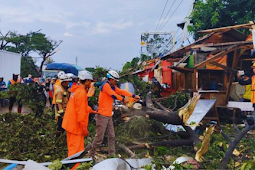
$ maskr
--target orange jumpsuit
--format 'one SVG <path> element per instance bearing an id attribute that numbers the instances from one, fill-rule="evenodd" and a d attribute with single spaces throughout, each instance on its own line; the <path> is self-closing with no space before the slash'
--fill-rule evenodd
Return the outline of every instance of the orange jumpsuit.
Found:
<path id="1" fill-rule="evenodd" d="M 66 131 L 67 133 L 67 138 L 68 156 L 70 156 L 84 150 L 84 137 L 88 136 L 90 134 L 89 133 L 87 129 L 89 117 L 89 113 L 91 109 L 88 105 L 87 93 L 85 89 L 82 87 L 78 85 L 73 85 L 71 89 L 71 93 L 67 106 L 65 114 L 63 119 L 62 126 Z M 74 169 L 80 165 L 76 164 L 72 169 Z"/>
<path id="2" fill-rule="evenodd" d="M 84 150 L 84 137 L 89 135 L 89 133 L 87 129 L 89 117 L 89 109 L 86 90 L 82 87 L 78 85 L 74 85 L 71 89 L 71 93 L 67 106 L 65 114 L 63 119 L 62 126 L 66 131 L 67 133 L 68 157 L 74 154 L 83 150 Z"/>

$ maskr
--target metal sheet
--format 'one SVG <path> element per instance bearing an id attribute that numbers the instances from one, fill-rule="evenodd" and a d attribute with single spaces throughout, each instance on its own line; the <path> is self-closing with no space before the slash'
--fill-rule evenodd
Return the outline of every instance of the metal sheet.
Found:
<path id="1" fill-rule="evenodd" d="M 194 122 L 197 124 L 200 123 L 200 122 L 204 117 L 210 110 L 214 105 L 216 103 L 216 99 L 204 100 L 206 99 L 200 99 L 197 103 L 197 104 L 194 110 L 192 115 L 190 117 L 187 122 L 187 124 L 191 124 L 189 123 Z"/>
<path id="2" fill-rule="evenodd" d="M 85 158 L 83 159 L 66 160 L 62 160 L 62 162 L 61 160 L 62 164 L 68 164 L 82 162 L 87 162 L 92 160 L 92 158 Z M 26 161 L 10 160 L 5 159 L 0 159 L 0 163 L 3 163 L 16 164 L 24 165 L 28 162 Z M 38 163 L 40 164 L 46 166 L 50 165 L 52 162 L 46 162 L 42 163 Z"/>
<path id="3" fill-rule="evenodd" d="M 227 105 L 229 107 L 240 108 L 242 112 L 243 111 L 254 111 L 253 104 L 250 102 L 241 102 L 229 101 Z"/>

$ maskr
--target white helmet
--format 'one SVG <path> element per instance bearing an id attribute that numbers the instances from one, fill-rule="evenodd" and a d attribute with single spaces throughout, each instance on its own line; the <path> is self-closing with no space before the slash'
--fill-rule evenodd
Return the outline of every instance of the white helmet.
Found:
<path id="1" fill-rule="evenodd" d="M 59 71 L 61 72 L 58 72 L 57 76 L 60 80 L 61 78 L 60 77 L 66 74 L 65 73 L 64 71 Z"/>
<path id="2" fill-rule="evenodd" d="M 74 76 L 74 74 L 70 73 L 68 73 L 66 74 L 69 79 L 72 79 Z"/>
<path id="3" fill-rule="evenodd" d="M 116 71 L 112 70 L 110 70 L 109 72 L 108 70 L 107 77 L 108 78 L 109 78 L 113 79 L 117 81 L 119 81 L 119 75 Z"/>
<path id="4" fill-rule="evenodd" d="M 85 70 L 81 71 L 80 71 L 78 75 L 78 77 L 80 80 L 84 80 L 88 79 L 89 80 L 93 80 L 93 76 L 89 71 Z"/>
<path id="5" fill-rule="evenodd" d="M 72 81 L 72 79 L 71 79 L 65 74 L 62 75 L 61 74 L 59 78 L 61 82 L 66 81 Z"/>

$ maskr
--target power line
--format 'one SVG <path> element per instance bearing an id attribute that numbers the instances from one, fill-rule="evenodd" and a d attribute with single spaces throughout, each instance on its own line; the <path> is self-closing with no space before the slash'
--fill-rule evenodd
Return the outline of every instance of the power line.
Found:
<path id="1" fill-rule="evenodd" d="M 166 6 L 168 2 L 168 0 L 167 0 L 163 10 L 161 14 L 160 18 L 156 27 L 155 31 L 155 33 L 157 29 L 163 14 L 165 10 Z"/>
<path id="2" fill-rule="evenodd" d="M 183 1 L 184 0 L 181 0 L 181 1 L 174 11 L 168 19 L 160 29 L 159 27 L 159 31 L 162 30 L 170 19 L 179 7 Z"/>
<path id="3" fill-rule="evenodd" d="M 158 31 L 159 29 L 164 23 L 164 22 L 166 19 L 172 8 L 176 1 L 177 0 L 174 0 L 174 1 L 171 6 L 166 15 L 165 16 L 165 17 L 158 28 Z M 156 31 L 157 31 L 157 30 L 156 29 Z"/>

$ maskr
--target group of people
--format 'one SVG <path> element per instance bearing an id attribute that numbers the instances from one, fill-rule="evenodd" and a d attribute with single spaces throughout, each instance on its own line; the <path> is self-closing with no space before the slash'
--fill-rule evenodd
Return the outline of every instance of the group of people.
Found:
<path id="1" fill-rule="evenodd" d="M 19 78 L 19 74 L 13 74 L 12 79 L 9 80 L 6 86 L 6 82 L 4 81 L 4 77 L 0 77 L 0 91 L 4 91 L 11 90 L 9 91 L 11 92 L 11 95 L 9 99 L 9 112 L 11 112 L 14 104 L 17 100 L 18 105 L 18 109 L 17 112 L 20 113 L 21 113 L 22 108 L 22 104 L 20 98 L 18 101 L 16 97 L 17 95 L 17 91 L 16 91 L 12 89 L 10 89 L 11 86 L 12 85 L 20 83 L 24 83 L 23 79 L 21 78 Z M 5 107 L 6 101 L 5 99 L 1 99 L 1 105 Z"/>
<path id="2" fill-rule="evenodd" d="M 108 140 L 109 155 L 115 155 L 115 135 L 113 123 L 112 118 L 113 106 L 113 102 L 115 99 L 127 103 L 129 100 L 123 96 L 132 97 L 137 100 L 140 98 L 139 96 L 119 88 L 116 85 L 119 80 L 119 75 L 116 71 L 112 70 L 107 73 L 107 80 L 104 81 L 100 87 L 100 90 L 98 102 L 98 110 L 93 110 L 88 104 L 88 97 L 90 97 L 94 94 L 90 90 L 94 88 L 93 77 L 91 73 L 87 71 L 80 71 L 76 78 L 78 81 L 72 83 L 71 88 L 69 84 L 72 80 L 68 75 L 63 72 L 58 72 L 58 79 L 54 85 L 53 103 L 55 108 L 55 117 L 57 121 L 57 132 L 56 136 L 61 136 L 64 131 L 66 131 L 68 152 L 68 156 L 70 156 L 84 150 L 84 138 L 90 134 L 87 129 L 89 122 L 89 114 L 94 113 L 96 118 L 96 134 L 92 143 L 92 148 L 89 152 L 89 155 L 93 157 L 96 153 L 96 149 L 99 147 L 103 140 L 105 134 L 107 134 Z M 73 167 L 73 169 L 78 166 L 78 164 Z"/>

